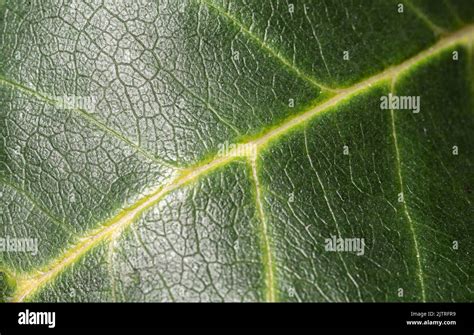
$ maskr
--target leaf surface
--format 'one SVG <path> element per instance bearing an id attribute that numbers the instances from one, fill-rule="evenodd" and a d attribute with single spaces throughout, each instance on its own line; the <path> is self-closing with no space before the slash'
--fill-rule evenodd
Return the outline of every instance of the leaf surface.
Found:
<path id="1" fill-rule="evenodd" d="M 38 253 L 0 251 L 0 299 L 4 301 L 472 301 L 473 200 L 474 58 L 474 7 L 468 0 L 416 1 L 235 1 L 201 0 L 177 1 L 107 1 L 54 2 L 7 1 L 0 3 L 0 137 L 0 238 L 38 240 Z M 381 98 L 390 94 L 420 98 L 420 113 L 405 109 L 381 109 Z M 326 243 L 333 237 L 364 239 L 363 253 L 326 251 Z"/>

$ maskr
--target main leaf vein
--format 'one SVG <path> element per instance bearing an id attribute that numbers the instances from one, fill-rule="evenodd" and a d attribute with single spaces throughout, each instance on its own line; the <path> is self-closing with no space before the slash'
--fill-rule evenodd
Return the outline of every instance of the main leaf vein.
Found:
<path id="1" fill-rule="evenodd" d="M 127 228 L 145 211 L 162 199 L 165 195 L 181 186 L 194 181 L 200 177 L 240 157 L 241 153 L 237 152 L 232 152 L 225 156 L 217 156 L 208 161 L 198 163 L 191 167 L 177 172 L 176 176 L 169 182 L 139 200 L 133 205 L 123 210 L 116 216 L 110 219 L 96 229 L 82 237 L 75 245 L 52 261 L 43 268 L 33 272 L 20 274 L 16 277 L 17 286 L 12 301 L 23 301 L 49 282 L 53 280 L 65 269 L 79 259 L 95 246 L 106 240 L 113 240 L 119 237 L 122 231 Z M 250 140 L 243 144 L 256 145 L 259 151 L 270 142 L 325 111 L 356 94 L 368 89 L 379 82 L 393 78 L 432 56 L 458 43 L 472 41 L 474 37 L 474 25 L 470 25 L 450 35 L 443 38 L 430 48 L 403 62 L 341 91 L 329 100 L 294 117 L 264 133 L 259 137 Z"/>

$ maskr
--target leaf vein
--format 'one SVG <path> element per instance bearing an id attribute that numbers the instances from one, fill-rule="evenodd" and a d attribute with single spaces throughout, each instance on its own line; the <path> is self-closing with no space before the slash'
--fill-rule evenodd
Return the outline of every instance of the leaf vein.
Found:
<path id="1" fill-rule="evenodd" d="M 132 224 L 142 213 L 162 199 L 165 195 L 181 186 L 191 182 L 208 173 L 240 157 L 239 152 L 231 153 L 226 156 L 217 156 L 209 161 L 197 163 L 193 166 L 184 170 L 178 171 L 176 176 L 172 180 L 141 199 L 85 236 L 75 245 L 64 253 L 60 255 L 43 269 L 34 273 L 21 274 L 16 277 L 17 283 L 17 289 L 12 299 L 14 301 L 22 301 L 57 276 L 62 270 L 75 262 L 97 244 L 106 239 L 116 239 L 124 229 Z M 423 61 L 433 55 L 457 43 L 474 40 L 474 25 L 470 25 L 447 36 L 438 41 L 435 45 L 396 66 L 387 69 L 342 91 L 329 100 L 288 120 L 282 124 L 266 132 L 261 136 L 246 143 L 247 144 L 255 144 L 260 149 L 269 142 L 283 135 L 293 128 L 311 119 L 320 113 L 330 108 L 360 92 L 371 87 L 378 82 L 392 78 Z"/>
<path id="2" fill-rule="evenodd" d="M 423 270 L 421 262 L 421 256 L 415 229 L 413 221 L 409 212 L 404 193 L 404 185 L 401 168 L 401 159 L 396 128 L 394 110 L 390 109 L 391 122 L 393 142 L 394 144 L 396 160 L 396 172 L 397 172 L 400 190 L 403 198 L 402 205 L 404 214 L 406 217 L 408 222 L 410 233 L 412 236 L 414 248 L 417 267 L 416 270 L 418 280 L 420 284 L 422 301 L 426 303 L 426 296 L 424 280 Z M 391 83 L 391 93 L 395 95 L 395 87 L 396 77 L 394 77 Z"/>
<path id="3" fill-rule="evenodd" d="M 209 8 L 214 10 L 218 14 L 228 20 L 239 29 L 243 33 L 256 43 L 260 48 L 262 50 L 278 61 L 293 72 L 299 77 L 308 82 L 319 89 L 331 92 L 334 92 L 338 90 L 326 86 L 322 84 L 317 81 L 312 77 L 302 71 L 302 70 L 289 60 L 280 52 L 276 50 L 271 46 L 254 33 L 234 16 L 224 9 L 212 3 L 208 0 L 195 0 L 205 5 Z"/>
<path id="4" fill-rule="evenodd" d="M 274 274 L 275 265 L 270 236 L 264 209 L 264 206 L 262 202 L 262 193 L 260 181 L 258 176 L 257 161 L 257 157 L 250 157 L 250 162 L 255 190 L 255 199 L 260 222 L 260 234 L 263 246 L 263 250 L 264 258 L 263 256 L 265 274 L 266 300 L 269 302 L 277 302 L 275 272 Z"/>
<path id="5" fill-rule="evenodd" d="M 107 133 L 118 139 L 137 151 L 147 158 L 153 161 L 171 168 L 177 169 L 180 168 L 164 160 L 158 158 L 154 155 L 135 143 L 131 140 L 105 124 L 92 115 L 93 114 L 83 109 L 76 108 L 72 109 L 85 119 Z M 34 97 L 53 106 L 57 106 L 61 102 L 48 96 L 44 93 L 36 91 L 34 89 L 27 87 L 22 84 L 7 78 L 0 76 L 0 85 L 8 86 Z"/>

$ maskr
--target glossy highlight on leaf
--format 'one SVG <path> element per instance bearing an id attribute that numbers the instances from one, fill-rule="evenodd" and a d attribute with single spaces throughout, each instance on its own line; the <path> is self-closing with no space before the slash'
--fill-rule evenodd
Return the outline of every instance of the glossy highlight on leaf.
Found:
<path id="1" fill-rule="evenodd" d="M 369 302 L 374 301 L 473 301 L 472 279 L 474 152 L 473 144 L 474 114 L 474 6 L 467 0 L 248 1 L 232 0 L 56 1 L 0 1 L 0 301 L 4 302 L 287 301 Z M 383 103 L 385 97 L 398 98 L 397 103 Z"/>

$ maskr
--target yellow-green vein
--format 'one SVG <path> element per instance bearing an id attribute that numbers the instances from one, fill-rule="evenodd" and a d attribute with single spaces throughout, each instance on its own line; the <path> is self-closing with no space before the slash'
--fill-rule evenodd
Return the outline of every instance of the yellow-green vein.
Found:
<path id="1" fill-rule="evenodd" d="M 422 266 L 421 261 L 420 247 L 419 247 L 413 220 L 410 215 L 406 201 L 406 197 L 404 193 L 404 186 L 402 174 L 401 160 L 398 140 L 397 135 L 394 110 L 390 108 L 391 122 L 392 134 L 395 151 L 396 161 L 396 171 L 398 176 L 399 186 L 401 196 L 403 212 L 406 218 L 408 223 L 411 236 L 412 236 L 416 261 L 417 266 L 416 271 L 417 277 L 420 285 L 421 291 L 421 297 L 423 302 L 426 302 L 426 296 Z M 393 95 L 395 95 L 395 89 L 396 77 L 393 77 L 391 83 L 391 88 L 390 90 Z"/>
<path id="2" fill-rule="evenodd" d="M 437 25 L 420 9 L 411 2 L 411 0 L 403 0 L 403 1 L 416 16 L 436 35 L 444 34 L 445 30 Z"/>
<path id="3" fill-rule="evenodd" d="M 276 50 L 271 46 L 254 33 L 235 17 L 221 7 L 214 4 L 207 0 L 196 0 L 196 1 L 205 5 L 209 8 L 213 10 L 221 16 L 225 18 L 229 21 L 254 42 L 263 50 L 275 59 L 276 59 L 287 68 L 289 69 L 299 77 L 303 79 L 311 84 L 316 87 L 323 90 L 331 92 L 335 92 L 338 90 L 326 86 L 318 82 L 312 77 L 305 73 L 291 62 L 280 52 Z"/>
<path id="4" fill-rule="evenodd" d="M 252 173 L 252 178 L 254 183 L 255 191 L 256 208 L 260 222 L 260 234 L 263 253 L 262 259 L 264 264 L 265 291 L 265 298 L 267 302 L 273 302 L 277 301 L 274 256 L 272 250 L 272 245 L 263 203 L 263 197 L 262 190 L 258 174 L 257 163 L 257 155 L 249 157 Z"/>
<path id="5" fill-rule="evenodd" d="M 228 163 L 238 157 L 240 153 L 235 152 L 225 156 L 217 156 L 205 163 L 201 162 L 187 169 L 179 171 L 171 181 L 142 198 L 133 205 L 123 210 L 117 215 L 84 236 L 73 246 L 41 269 L 32 273 L 20 274 L 16 275 L 17 288 L 13 297 L 13 301 L 22 301 L 52 280 L 67 267 L 72 264 L 100 242 L 117 238 L 123 230 L 130 226 L 142 213 L 156 203 L 169 192 L 187 183 L 191 182 L 215 169 Z M 326 102 L 296 116 L 273 128 L 266 131 L 260 137 L 247 141 L 245 145 L 256 145 L 259 151 L 271 141 L 336 105 L 340 102 L 351 97 L 356 94 L 370 88 L 378 82 L 395 77 L 433 55 L 460 42 L 470 41 L 474 40 L 474 26 L 470 25 L 442 39 L 432 47 L 401 63 L 350 87 L 345 89 Z"/>

